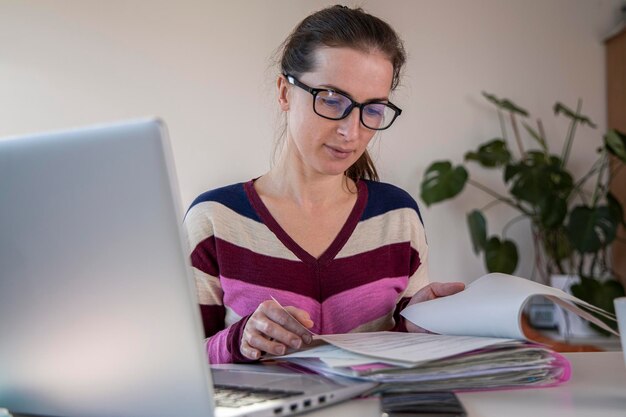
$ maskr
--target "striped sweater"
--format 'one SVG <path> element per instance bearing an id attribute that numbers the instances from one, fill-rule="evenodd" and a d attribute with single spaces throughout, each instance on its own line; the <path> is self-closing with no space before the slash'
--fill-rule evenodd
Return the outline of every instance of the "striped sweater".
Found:
<path id="1" fill-rule="evenodd" d="M 405 191 L 388 184 L 364 180 L 359 181 L 357 201 L 344 226 L 326 251 L 317 260 L 294 242 L 274 219 L 256 192 L 252 180 L 206 192 L 193 201 L 184 220 L 191 246 L 191 261 L 195 276 L 206 340 L 209 363 L 246 362 L 239 349 L 243 329 L 249 317 L 260 303 L 273 297 L 283 305 L 291 305 L 306 310 L 314 323 L 313 332 L 322 334 L 388 330 L 406 331 L 399 312 L 419 289 L 428 283 L 427 266 L 427 246 L 420 214 L 416 202 Z"/>

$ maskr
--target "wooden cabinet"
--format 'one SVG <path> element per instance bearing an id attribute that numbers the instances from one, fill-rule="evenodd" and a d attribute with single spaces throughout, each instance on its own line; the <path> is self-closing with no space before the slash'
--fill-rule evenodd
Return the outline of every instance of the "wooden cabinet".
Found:
<path id="1" fill-rule="evenodd" d="M 608 104 L 608 128 L 626 132 L 626 27 L 622 27 L 621 30 L 606 39 L 607 96 Z M 622 241 L 615 241 L 612 249 L 613 267 L 621 279 L 622 283 L 626 286 L 626 243 L 622 242 L 626 239 L 626 232 L 622 226 L 619 233 Z M 612 178 L 611 187 L 612 192 L 621 202 L 626 208 L 626 167 L 624 167 Z"/>

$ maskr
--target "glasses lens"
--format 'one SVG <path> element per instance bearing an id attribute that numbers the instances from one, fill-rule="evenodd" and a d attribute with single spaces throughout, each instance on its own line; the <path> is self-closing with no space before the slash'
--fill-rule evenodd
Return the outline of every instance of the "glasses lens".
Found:
<path id="1" fill-rule="evenodd" d="M 382 103 L 370 103 L 362 107 L 362 121 L 365 126 L 371 129 L 386 129 L 393 122 L 396 111 L 394 109 L 386 104 Z"/>
<path id="2" fill-rule="evenodd" d="M 314 110 L 321 116 L 333 119 L 341 119 L 344 115 L 346 110 L 351 104 L 351 100 L 347 97 L 337 92 L 324 90 L 325 91 L 319 91 L 315 98 L 314 105 Z"/>

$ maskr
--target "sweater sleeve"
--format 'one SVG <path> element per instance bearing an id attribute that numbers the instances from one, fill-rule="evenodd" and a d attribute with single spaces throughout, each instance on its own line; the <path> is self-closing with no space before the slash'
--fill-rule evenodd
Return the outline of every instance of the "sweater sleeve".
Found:
<path id="1" fill-rule="evenodd" d="M 250 361 L 242 355 L 239 348 L 244 328 L 250 316 L 246 316 L 226 328 L 225 321 L 226 311 L 223 302 L 223 292 L 219 277 L 219 265 L 215 237 L 213 231 L 213 226 L 210 218 L 200 205 L 192 207 L 187 213 L 184 223 L 191 249 L 190 259 L 193 271 L 205 336 L 205 343 L 209 364 L 240 362 Z"/>

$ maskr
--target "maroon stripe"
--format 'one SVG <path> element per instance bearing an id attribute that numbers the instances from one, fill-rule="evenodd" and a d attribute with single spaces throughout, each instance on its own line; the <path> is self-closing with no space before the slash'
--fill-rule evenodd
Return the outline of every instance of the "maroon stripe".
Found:
<path id="1" fill-rule="evenodd" d="M 203 323 L 204 332 L 206 337 L 209 337 L 220 331 L 224 329 L 225 325 L 225 310 L 224 306 L 220 305 L 206 305 L 200 304 L 200 310 Z"/>
<path id="2" fill-rule="evenodd" d="M 250 359 L 242 355 L 240 348 L 244 330 L 250 315 L 242 318 L 242 319 L 230 326 L 227 338 L 227 348 L 231 354 L 233 363 L 243 363 L 254 362 L 254 360 Z"/>
<path id="3" fill-rule="evenodd" d="M 217 238 L 216 244 L 220 259 L 220 275 L 229 278 L 264 287 L 285 290 L 294 292 L 315 298 L 319 298 L 319 288 L 314 274 L 315 268 L 298 260 L 290 260 L 263 255 Z"/>
<path id="4" fill-rule="evenodd" d="M 411 297 L 405 297 L 400 300 L 396 306 L 393 316 L 395 322 L 395 326 L 391 329 L 392 331 L 407 332 L 406 323 L 404 317 L 400 315 L 400 312 L 407 306 L 411 299 Z"/>
<path id="5" fill-rule="evenodd" d="M 219 266 L 217 262 L 217 255 L 215 237 L 212 235 L 199 243 L 193 250 L 191 254 L 191 262 L 192 266 L 210 275 L 215 276 L 219 276 Z"/>
<path id="6" fill-rule="evenodd" d="M 376 281 L 383 278 L 411 276 L 420 264 L 419 255 L 416 250 L 411 247 L 409 242 L 404 242 L 384 246 L 373 250 L 345 258 L 335 260 L 329 264 L 322 275 L 323 300 L 329 297 L 355 287 Z"/>
<path id="7" fill-rule="evenodd" d="M 338 293 L 384 278 L 406 276 L 411 276 L 420 264 L 419 255 L 408 242 L 389 245 L 349 257 L 335 260 L 329 263 L 318 262 L 311 264 L 263 255 L 216 238 L 216 245 L 221 261 L 219 268 L 222 276 L 260 286 L 289 291 L 322 301 Z"/>

